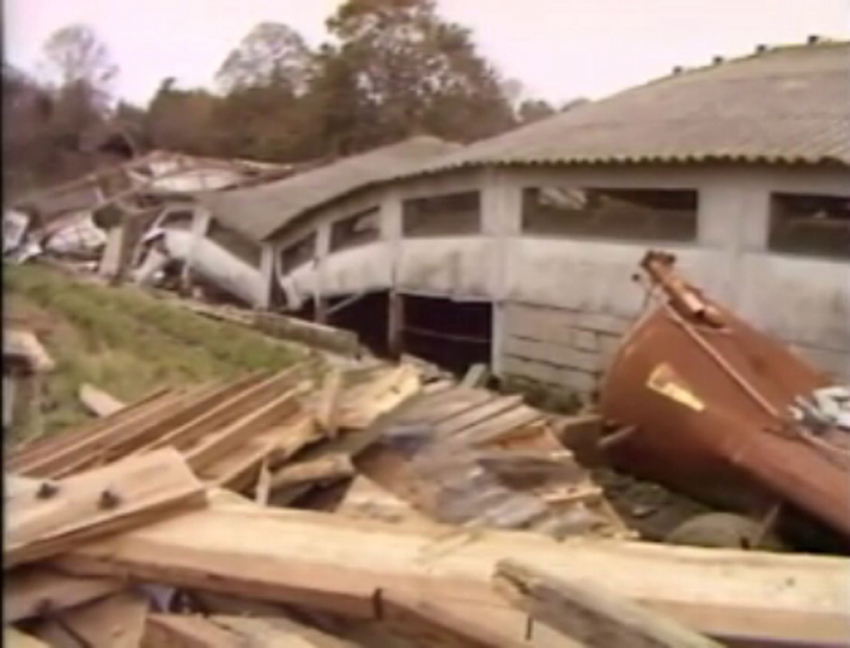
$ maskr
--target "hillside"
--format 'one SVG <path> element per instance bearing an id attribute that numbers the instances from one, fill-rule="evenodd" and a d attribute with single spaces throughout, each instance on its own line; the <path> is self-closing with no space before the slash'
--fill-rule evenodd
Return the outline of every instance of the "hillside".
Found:
<path id="1" fill-rule="evenodd" d="M 304 355 L 304 350 L 230 323 L 214 321 L 185 310 L 134 287 L 113 288 L 86 282 L 38 264 L 4 267 L 4 325 L 28 328 L 36 333 L 56 362 L 56 369 L 48 376 L 44 406 L 43 433 L 49 433 L 84 420 L 88 416 L 76 397 L 79 386 L 87 382 L 106 390 L 119 399 L 129 401 L 140 398 L 158 388 L 196 383 L 218 378 L 226 379 L 247 371 L 283 368 Z M 38 434 L 39 430 L 24 430 L 21 435 Z"/>

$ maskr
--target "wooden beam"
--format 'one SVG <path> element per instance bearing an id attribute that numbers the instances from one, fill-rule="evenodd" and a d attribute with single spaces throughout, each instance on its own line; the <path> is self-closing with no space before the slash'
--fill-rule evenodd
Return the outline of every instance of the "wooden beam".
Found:
<path id="1" fill-rule="evenodd" d="M 4 462 L 8 470 L 17 472 L 24 463 L 33 461 L 47 453 L 66 447 L 78 441 L 84 437 L 90 437 L 108 427 L 137 414 L 140 409 L 155 406 L 157 401 L 172 393 L 170 389 L 159 389 L 139 400 L 129 404 L 126 408 L 110 416 L 100 419 L 93 419 L 71 428 L 65 429 L 61 433 L 37 439 L 23 444 L 12 449 L 7 455 Z"/>
<path id="2" fill-rule="evenodd" d="M 207 501 L 201 484 L 189 469 L 181 455 L 175 449 L 164 449 L 154 453 L 126 460 L 53 483 L 39 482 L 21 490 L 17 495 L 6 500 L 6 525 L 4 539 L 4 570 L 25 562 L 36 561 L 68 550 L 81 542 L 150 522 L 177 510 L 202 507 Z"/>
<path id="3" fill-rule="evenodd" d="M 316 348 L 320 348 L 348 356 L 356 356 L 360 350 L 360 344 L 356 333 L 349 331 L 321 324 L 268 312 L 258 312 L 253 315 L 253 327 L 266 334 L 275 337 L 300 342 Z"/>
<path id="4" fill-rule="evenodd" d="M 209 619 L 217 625 L 233 632 L 247 641 L 248 646 L 275 646 L 297 648 L 359 648 L 357 645 L 334 636 L 317 629 L 306 626 L 288 618 L 282 617 L 269 617 L 213 616 Z"/>
<path id="5" fill-rule="evenodd" d="M 381 588 L 438 600 L 461 613 L 497 615 L 510 607 L 492 594 L 491 581 L 497 562 L 507 556 L 521 556 L 530 565 L 560 577 L 601 584 L 720 641 L 752 639 L 776 646 L 796 642 L 822 646 L 843 642 L 850 633 L 850 591 L 846 584 L 850 563 L 847 558 L 657 545 L 648 543 L 594 540 L 560 543 L 547 536 L 528 532 L 479 529 L 463 543 L 448 543 L 457 529 L 438 525 L 414 527 L 308 511 L 213 504 L 208 509 L 185 514 L 151 526 L 81 546 L 57 560 L 60 568 L 82 575 L 120 574 L 180 587 L 199 588 L 372 618 L 375 592 Z M 525 637 L 524 623 L 513 636 Z"/>
<path id="6" fill-rule="evenodd" d="M 393 409 L 405 400 L 418 392 L 422 386 L 418 371 L 410 365 L 400 365 L 379 374 L 375 380 L 365 385 L 347 390 L 340 409 L 339 418 L 339 426 L 350 429 L 363 429 L 369 427 L 380 415 Z"/>
<path id="7" fill-rule="evenodd" d="M 3 614 L 6 624 L 80 605 L 120 590 L 126 585 L 118 579 L 104 578 L 86 578 L 70 576 L 47 568 L 36 566 L 25 566 L 6 574 L 3 589 Z"/>
<path id="8" fill-rule="evenodd" d="M 184 410 L 187 404 L 202 396 L 213 387 L 203 386 L 158 402 L 157 408 L 151 411 L 141 410 L 133 416 L 113 427 L 106 428 L 91 437 L 81 439 L 75 443 L 22 468 L 21 472 L 28 475 L 57 478 L 103 459 L 107 448 L 144 431 L 153 433 L 158 427 L 168 425 L 174 416 Z"/>
<path id="9" fill-rule="evenodd" d="M 424 636 L 432 643 L 455 646 L 461 648 L 526 648 L 530 645 L 518 639 L 507 636 L 490 626 L 481 624 L 479 620 L 457 612 L 439 601 L 427 600 L 407 594 L 381 590 L 379 600 L 379 618 L 386 627 L 394 633 L 414 639 Z M 565 644 L 563 648 L 571 648 L 570 644 Z"/>
<path id="10" fill-rule="evenodd" d="M 254 411 L 282 391 L 291 387 L 300 377 L 303 368 L 299 365 L 278 373 L 272 376 L 265 375 L 256 380 L 251 380 L 235 386 L 196 417 L 154 439 L 136 452 L 142 452 L 171 445 L 180 450 L 185 450 L 207 435 L 217 430 L 222 429 Z"/>
<path id="11" fill-rule="evenodd" d="M 300 408 L 300 398 L 306 390 L 297 387 L 288 391 L 256 410 L 239 419 L 224 429 L 206 438 L 195 448 L 188 451 L 186 458 L 193 470 L 199 471 L 204 469 L 250 438 L 281 423 Z"/>
<path id="12" fill-rule="evenodd" d="M 315 418 L 327 437 L 332 438 L 336 436 L 338 425 L 337 416 L 343 381 L 343 375 L 341 369 L 334 367 L 326 375 L 319 396 L 319 400 L 317 404 Z"/>
<path id="13" fill-rule="evenodd" d="M 262 462 L 260 467 L 260 471 L 255 490 L 255 503 L 261 506 L 267 506 L 271 487 L 271 472 L 268 463 L 268 457 L 265 457 Z"/>
<path id="14" fill-rule="evenodd" d="M 472 388 L 483 387 L 489 376 L 487 364 L 479 363 L 469 367 L 461 382 L 461 386 L 468 388 Z"/>
<path id="15" fill-rule="evenodd" d="M 148 611 L 148 602 L 145 597 L 134 592 L 126 591 L 112 595 L 100 600 L 49 617 L 34 627 L 33 633 L 52 646 L 74 648 L 78 646 L 101 646 L 113 648 L 136 648 L 140 645 L 145 626 L 145 621 Z"/>
<path id="16" fill-rule="evenodd" d="M 43 447 L 25 455 L 11 464 L 10 469 L 23 474 L 38 476 L 48 476 L 68 464 L 81 458 L 88 458 L 109 439 L 134 426 L 138 426 L 140 422 L 160 415 L 163 410 L 173 407 L 187 396 L 187 390 L 166 393 L 162 398 L 154 399 L 149 405 L 128 410 L 61 433 L 57 438 L 45 443 Z"/>
<path id="17" fill-rule="evenodd" d="M 117 399 L 110 394 L 88 383 L 85 383 L 80 386 L 78 393 L 79 399 L 87 410 L 99 417 L 106 417 L 116 413 L 126 407 L 127 404 Z"/>
<path id="18" fill-rule="evenodd" d="M 547 575 L 544 571 L 510 560 L 498 562 L 494 576 L 494 588 L 510 603 L 535 619 L 563 633 L 566 637 L 590 648 L 721 648 L 721 645 L 667 618 L 610 593 L 597 585 L 586 583 L 579 584 Z"/>
<path id="19" fill-rule="evenodd" d="M 344 453 L 333 453 L 317 459 L 286 465 L 271 476 L 270 485 L 271 490 L 288 486 L 301 485 L 309 483 L 324 483 L 336 481 L 350 477 L 355 474 L 355 469 L 349 455 Z"/>
<path id="20" fill-rule="evenodd" d="M 244 638 L 230 630 L 216 624 L 204 617 L 197 615 L 165 614 L 150 614 L 147 618 L 143 637 L 140 644 L 140 648 L 245 648 L 246 642 Z"/>

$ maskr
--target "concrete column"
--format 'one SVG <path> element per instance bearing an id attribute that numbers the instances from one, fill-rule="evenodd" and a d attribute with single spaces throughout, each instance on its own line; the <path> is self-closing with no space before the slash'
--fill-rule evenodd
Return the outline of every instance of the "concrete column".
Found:
<path id="1" fill-rule="evenodd" d="M 269 310 L 273 308 L 272 299 L 272 290 L 273 282 L 276 281 L 275 274 L 275 250 L 273 244 L 267 241 L 261 245 L 260 273 L 260 288 L 254 306 L 256 309 Z"/>
<path id="2" fill-rule="evenodd" d="M 315 293 L 314 297 L 315 301 L 315 320 L 320 323 L 326 323 L 325 277 L 326 265 L 326 260 L 329 254 L 330 244 L 330 233 L 331 225 L 327 221 L 319 225 L 316 231 L 316 245 L 315 256 L 316 272 Z"/>
<path id="3" fill-rule="evenodd" d="M 398 271 L 403 249 L 402 226 L 402 205 L 400 193 L 397 189 L 391 189 L 385 192 L 381 208 L 381 238 L 385 243 L 389 252 L 388 257 L 391 268 L 390 276 L 391 278 L 388 308 L 388 348 L 391 353 L 397 356 L 404 352 L 403 336 L 404 320 L 403 296 L 398 289 L 399 276 Z"/>
<path id="4" fill-rule="evenodd" d="M 488 169 L 484 173 L 481 181 L 482 227 L 484 235 L 490 239 L 489 287 L 492 300 L 492 319 L 491 372 L 497 376 L 501 375 L 504 341 L 505 337 L 504 326 L 505 303 L 510 289 L 511 277 L 512 241 L 520 234 L 521 216 L 521 188 L 509 170 Z"/>
<path id="5" fill-rule="evenodd" d="M 184 290 L 190 295 L 190 277 L 202 240 L 208 233 L 212 218 L 210 213 L 204 209 L 195 209 L 194 212 L 190 232 L 190 243 L 185 262 L 181 274 L 181 284 Z"/>

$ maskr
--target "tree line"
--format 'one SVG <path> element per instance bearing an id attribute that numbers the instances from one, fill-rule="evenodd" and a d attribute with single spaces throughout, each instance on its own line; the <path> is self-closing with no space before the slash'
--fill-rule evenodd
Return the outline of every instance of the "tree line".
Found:
<path id="1" fill-rule="evenodd" d="M 3 144 L 5 189 L 14 192 L 73 177 L 92 164 L 86 140 L 93 133 L 120 130 L 138 150 L 163 149 L 204 156 L 252 159 L 284 163 L 337 157 L 392 143 L 416 134 L 431 134 L 451 141 L 469 142 L 494 135 L 554 113 L 556 108 L 541 100 L 521 99 L 521 85 L 503 78 L 494 65 L 478 52 L 468 29 L 439 16 L 434 0 L 348 0 L 326 22 L 329 40 L 314 50 L 292 27 L 269 21 L 257 24 L 223 60 L 211 89 L 178 87 L 174 78 L 165 78 L 146 108 L 115 100 L 110 89 L 118 73 L 107 48 L 90 27 L 76 24 L 60 29 L 46 41 L 43 55 L 54 80 L 48 84 L 5 64 L 3 71 Z"/>

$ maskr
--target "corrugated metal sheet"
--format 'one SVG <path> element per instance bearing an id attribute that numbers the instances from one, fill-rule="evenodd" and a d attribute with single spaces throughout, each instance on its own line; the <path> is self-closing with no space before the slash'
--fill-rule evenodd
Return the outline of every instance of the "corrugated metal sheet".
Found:
<path id="1" fill-rule="evenodd" d="M 781 48 L 703 68 L 679 73 L 626 91 L 600 101 L 583 104 L 564 113 L 454 152 L 412 172 L 396 174 L 398 178 L 471 166 L 502 165 L 681 163 L 721 162 L 783 164 L 838 164 L 850 167 L 850 42 L 824 43 Z"/>
<path id="2" fill-rule="evenodd" d="M 410 139 L 360 155 L 349 157 L 329 165 L 255 188 L 231 191 L 201 196 L 201 200 L 219 220 L 255 240 L 265 239 L 303 213 L 355 190 L 389 179 L 395 175 L 417 168 L 427 161 L 453 150 L 458 146 L 432 137 L 423 136 Z"/>

